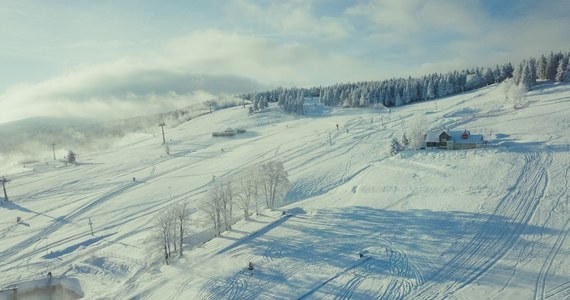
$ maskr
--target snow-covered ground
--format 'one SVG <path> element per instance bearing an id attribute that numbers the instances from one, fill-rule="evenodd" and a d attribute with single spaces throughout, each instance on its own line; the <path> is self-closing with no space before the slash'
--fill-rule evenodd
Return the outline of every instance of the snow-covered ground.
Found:
<path id="1" fill-rule="evenodd" d="M 79 155 L 77 166 L 48 161 L 9 169 L 7 185 L 10 201 L 0 205 L 0 288 L 44 280 L 49 270 L 55 278 L 75 278 L 86 299 L 520 299 L 568 299 L 570 295 L 570 202 L 568 189 L 570 165 L 570 85 L 543 84 L 527 94 L 525 106 L 516 110 L 505 102 L 501 87 L 494 86 L 448 98 L 435 101 L 386 110 L 356 110 L 324 108 L 309 101 L 306 116 L 284 115 L 275 107 L 249 117 L 246 109 L 239 107 L 214 112 L 165 131 L 171 154 L 166 156 L 160 134 L 133 136 L 109 149 Z M 148 239 L 156 229 L 155 216 L 163 207 L 186 200 L 193 212 L 191 222 L 196 230 L 205 229 L 199 208 L 204 196 L 215 180 L 237 176 L 248 167 L 275 159 L 283 161 L 292 184 L 284 205 L 291 215 L 282 216 L 280 211 L 267 211 L 249 221 L 238 223 L 233 230 L 202 244 L 197 236 L 188 238 L 184 256 L 167 265 L 149 251 Z M 465 129 L 484 134 L 491 147 L 467 151 L 407 150 L 391 158 L 386 155 L 391 138 L 401 138 L 404 130 L 423 119 L 427 128 Z M 211 138 L 211 132 L 229 128 L 247 128 L 246 133 L 229 138 Z M 251 275 L 246 267 L 249 261 L 255 264 Z"/>

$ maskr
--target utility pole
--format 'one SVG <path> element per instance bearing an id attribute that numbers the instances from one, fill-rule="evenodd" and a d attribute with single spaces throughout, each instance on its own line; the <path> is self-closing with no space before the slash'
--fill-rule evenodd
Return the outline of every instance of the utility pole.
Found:
<path id="1" fill-rule="evenodd" d="M 167 125 L 163 122 L 162 122 L 159 124 L 157 125 L 160 126 L 162 130 L 163 143 L 161 144 L 166 144 L 164 130 L 164 126 Z"/>
<path id="2" fill-rule="evenodd" d="M 57 144 L 53 143 L 52 144 L 53 158 L 54 162 L 56 160 L 55 151 L 55 145 Z"/>
<path id="3" fill-rule="evenodd" d="M 89 218 L 89 223 L 92 236 L 94 236 L 93 229 L 92 224 L 93 226 L 93 224 L 90 217 Z"/>
<path id="4" fill-rule="evenodd" d="M 7 194 L 5 186 L 5 183 L 9 182 L 11 180 L 7 180 L 4 176 L 0 181 L 2 184 L 4 195 L 4 200 L 7 201 L 9 200 Z"/>

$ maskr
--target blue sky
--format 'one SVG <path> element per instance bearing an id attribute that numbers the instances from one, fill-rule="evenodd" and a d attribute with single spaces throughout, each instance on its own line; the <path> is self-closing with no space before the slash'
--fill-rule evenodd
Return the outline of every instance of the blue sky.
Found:
<path id="1" fill-rule="evenodd" d="M 21 0 L 2 2 L 0 12 L 0 108 L 0 123 L 41 115 L 58 116 L 105 116 L 114 118 L 146 113 L 148 109 L 165 110 L 183 106 L 190 101 L 200 101 L 215 95 L 262 89 L 278 86 L 311 86 L 365 80 L 374 80 L 447 71 L 477 66 L 487 66 L 508 61 L 515 63 L 524 58 L 551 51 L 569 51 L 570 2 L 561 0 L 529 1 L 456 0 L 346 1 L 321 0 L 309 1 L 296 0 L 270 1 L 227 0 L 161 1 L 129 0 L 121 1 Z"/>

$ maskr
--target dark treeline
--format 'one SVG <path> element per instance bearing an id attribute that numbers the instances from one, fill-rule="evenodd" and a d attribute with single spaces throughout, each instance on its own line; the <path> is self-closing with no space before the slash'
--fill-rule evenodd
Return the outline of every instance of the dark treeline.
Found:
<path id="1" fill-rule="evenodd" d="M 420 77 L 396 78 L 380 81 L 369 81 L 353 83 L 341 83 L 326 87 L 316 87 L 307 89 L 299 88 L 279 88 L 263 92 L 244 94 L 238 96 L 252 102 L 251 113 L 267 108 L 269 102 L 277 102 L 284 111 L 288 113 L 303 114 L 303 105 L 306 97 L 318 97 L 322 104 L 335 107 L 368 107 L 382 105 L 386 107 L 399 106 L 453 95 L 512 79 L 514 84 L 521 86 L 526 90 L 531 90 L 538 80 L 547 80 L 561 82 L 566 82 L 570 81 L 569 53 L 552 52 L 548 55 L 542 55 L 538 58 L 531 58 L 524 60 L 514 67 L 510 62 L 500 66 L 469 69 L 440 74 L 436 73 Z"/>

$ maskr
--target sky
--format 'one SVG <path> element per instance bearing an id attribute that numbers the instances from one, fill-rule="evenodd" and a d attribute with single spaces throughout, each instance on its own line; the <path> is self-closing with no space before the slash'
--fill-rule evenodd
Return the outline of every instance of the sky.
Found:
<path id="1" fill-rule="evenodd" d="M 570 2 L 563 0 L 461 0 L 362 0 L 290 0 L 276 1 L 222 0 L 166 1 L 134 0 L 103 1 L 39 0 L 2 1 L 0 7 L 0 123 L 40 116 L 97 118 L 121 118 L 180 108 L 191 102 L 208 100 L 214 97 L 277 87 L 308 87 L 338 83 L 412 76 L 513 62 L 552 51 L 570 51 Z"/>

